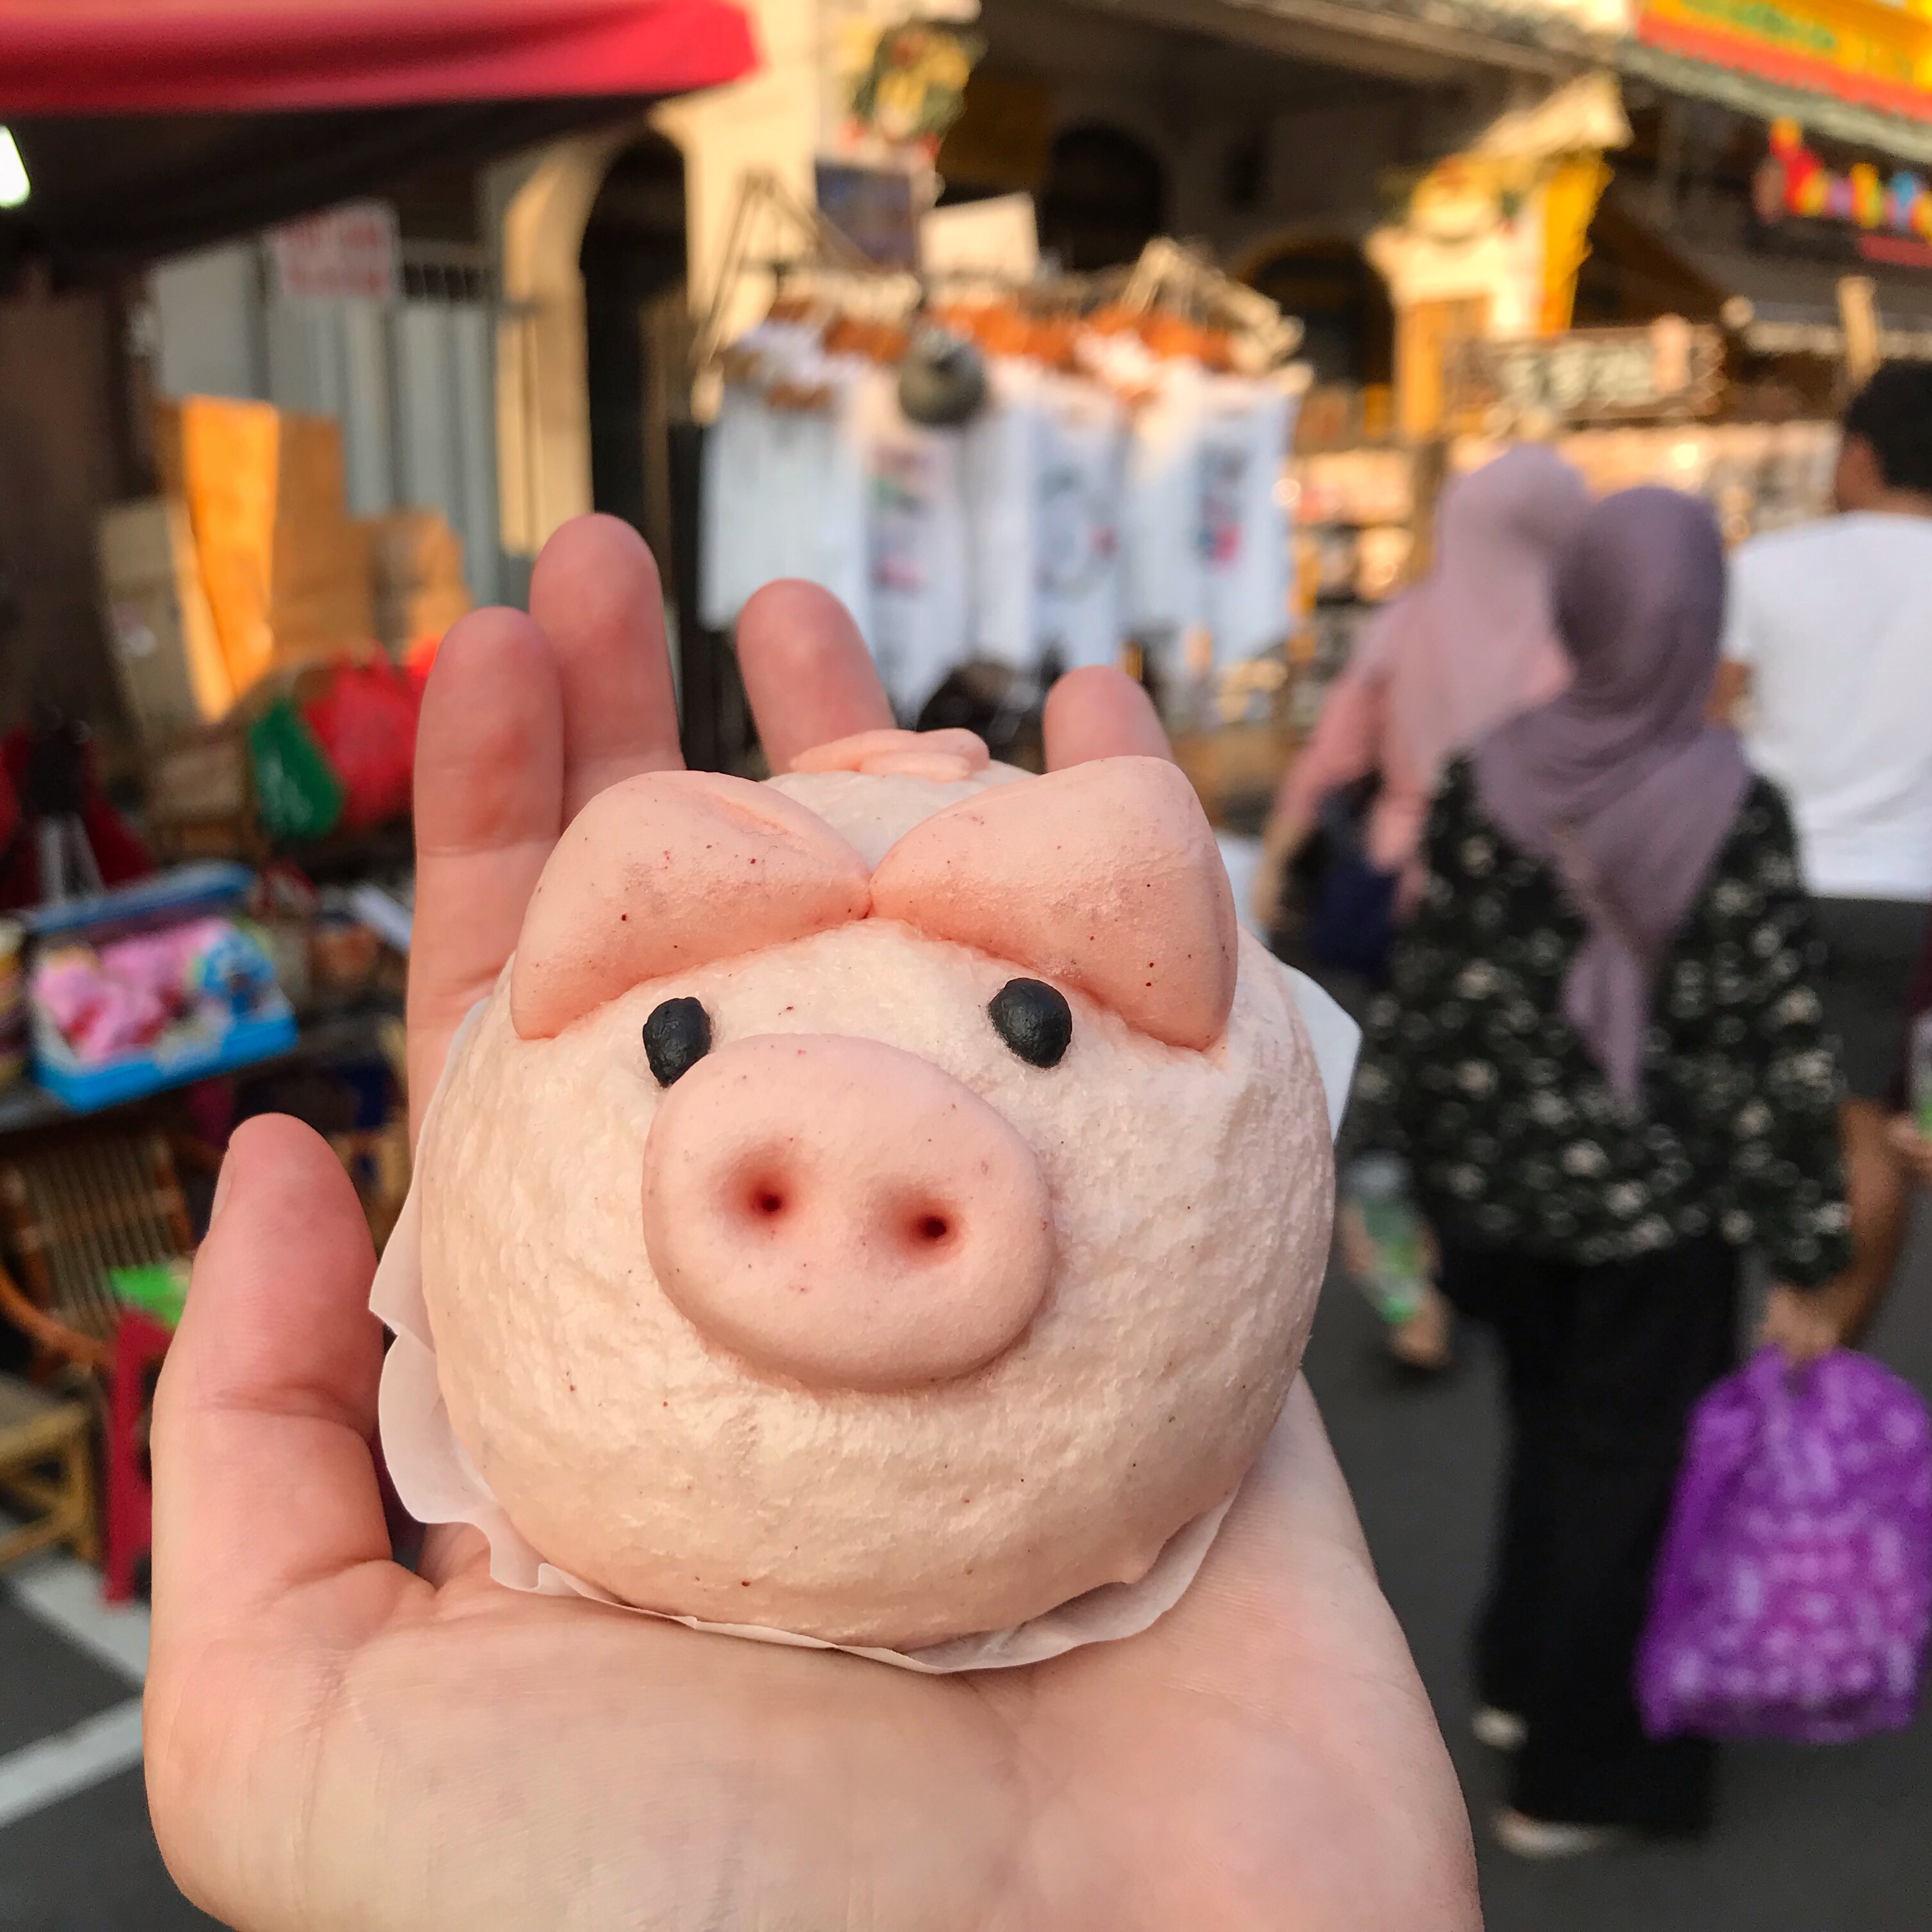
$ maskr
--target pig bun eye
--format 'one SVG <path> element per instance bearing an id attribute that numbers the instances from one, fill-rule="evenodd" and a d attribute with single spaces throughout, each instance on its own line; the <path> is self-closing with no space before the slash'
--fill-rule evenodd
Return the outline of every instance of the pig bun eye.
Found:
<path id="1" fill-rule="evenodd" d="M 1053 986 L 1032 978 L 1018 978 L 1009 982 L 989 1004 L 988 1012 L 997 1032 L 1017 1057 L 1034 1066 L 1047 1069 L 1058 1064 L 1071 1042 L 1072 1012 L 1063 995 Z"/>
<path id="2" fill-rule="evenodd" d="M 643 1039 L 651 1071 L 662 1088 L 669 1088 L 710 1051 L 712 1031 L 708 1016 L 699 1000 L 686 997 L 663 1001 L 652 1011 L 643 1026 Z"/>

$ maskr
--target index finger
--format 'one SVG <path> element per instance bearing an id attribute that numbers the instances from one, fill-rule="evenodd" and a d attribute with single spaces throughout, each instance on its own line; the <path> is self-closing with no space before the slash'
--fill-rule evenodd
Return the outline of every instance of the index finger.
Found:
<path id="1" fill-rule="evenodd" d="M 1046 700 L 1042 724 L 1048 767 L 1051 771 L 1102 758 L 1132 755 L 1172 758 L 1167 736 L 1144 688 L 1116 668 L 1096 666 L 1070 671 L 1055 682 Z"/>
<path id="2" fill-rule="evenodd" d="M 736 646 L 742 678 L 772 772 L 782 773 L 800 754 L 822 743 L 894 724 L 893 714 L 856 624 L 838 598 L 818 586 L 801 580 L 780 580 L 765 585 L 746 601 L 737 620 Z"/>
<path id="3" fill-rule="evenodd" d="M 530 619 L 509 610 L 484 610 L 464 617 L 450 631 L 429 676 L 418 728 L 415 772 L 416 910 L 408 979 L 409 1093 L 413 1123 L 419 1124 L 455 1030 L 472 1004 L 486 995 L 515 944 L 525 907 L 563 822 L 566 747 L 560 670 L 548 641 Z"/>
<path id="4" fill-rule="evenodd" d="M 640 772 L 681 766 L 677 712 L 668 656 L 662 585 L 657 565 L 643 538 L 628 525 L 610 515 L 590 514 L 566 522 L 546 542 L 532 572 L 529 598 L 530 614 L 555 650 L 561 686 L 566 756 L 563 818 L 566 824 L 589 800 L 612 785 Z"/>

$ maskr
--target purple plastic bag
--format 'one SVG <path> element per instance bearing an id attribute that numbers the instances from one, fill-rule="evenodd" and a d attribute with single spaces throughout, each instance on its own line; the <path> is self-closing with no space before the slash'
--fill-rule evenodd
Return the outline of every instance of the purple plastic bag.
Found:
<path id="1" fill-rule="evenodd" d="M 1768 1347 L 1706 1394 L 1694 1412 L 1668 1530 L 1660 1553 L 1648 1622 L 1637 1652 L 1634 1688 L 1646 1732 L 1834 1742 L 1905 1726 L 1912 1718 L 1932 1608 L 1932 1428 L 1917 1392 L 1867 1356 L 1838 1350 L 1795 1373 Z"/>

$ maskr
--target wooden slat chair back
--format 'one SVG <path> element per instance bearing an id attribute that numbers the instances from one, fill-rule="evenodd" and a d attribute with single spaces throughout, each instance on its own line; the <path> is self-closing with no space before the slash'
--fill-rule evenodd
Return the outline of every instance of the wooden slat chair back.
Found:
<path id="1" fill-rule="evenodd" d="M 28 1334 L 43 1350 L 104 1374 L 111 1366 L 119 1309 L 106 1281 L 112 1268 L 161 1264 L 192 1252 L 192 1232 L 167 1142 L 159 1132 L 82 1132 L 56 1138 L 0 1160 L 0 1209 L 10 1266 L 0 1272 L 0 1314 Z"/>
<path id="2" fill-rule="evenodd" d="M 0 1569 L 38 1550 L 65 1543 L 83 1562 L 97 1559 L 98 1538 L 89 1446 L 92 1418 L 85 1402 L 58 1400 L 10 1376 L 0 1376 L 0 1495 L 24 1520 L 0 1535 Z M 57 1468 L 58 1474 L 45 1473 L 50 1465 Z"/>

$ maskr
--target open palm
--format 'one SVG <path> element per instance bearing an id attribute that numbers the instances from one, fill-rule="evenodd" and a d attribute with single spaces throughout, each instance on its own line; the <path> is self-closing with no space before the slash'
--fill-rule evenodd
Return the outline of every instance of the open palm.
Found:
<path id="1" fill-rule="evenodd" d="M 1446 1755 L 1304 1385 L 1300 1385 L 1187 1596 L 1148 1632 L 1027 1669 L 926 1678 L 851 1658 L 712 1637 L 585 1602 L 518 1595 L 491 1584 L 474 1533 L 436 1534 L 416 1575 L 392 1563 L 371 1452 L 381 1340 L 365 1306 L 374 1262 L 352 1190 L 322 1143 L 290 1121 L 262 1120 L 238 1133 L 157 1406 L 154 1642 L 146 1703 L 148 1790 L 162 1850 L 189 1895 L 247 1932 L 340 1927 L 360 1932 L 537 1932 L 554 1928 L 790 1932 L 1461 1932 L 1478 1924 L 1467 1825 Z M 624 526 L 586 518 L 552 540 L 532 581 L 532 616 L 481 612 L 452 632 L 430 683 L 418 756 L 418 917 L 410 992 L 412 1091 L 427 1095 L 454 1027 L 501 968 L 550 846 L 584 800 L 618 778 L 678 762 L 656 569 Z M 740 627 L 745 680 L 775 764 L 813 743 L 891 721 L 875 679 L 843 611 L 806 586 L 777 585 L 748 605 Z M 1052 762 L 1164 748 L 1146 700 L 1124 678 L 1090 671 L 1063 681 L 1048 710 Z"/>

